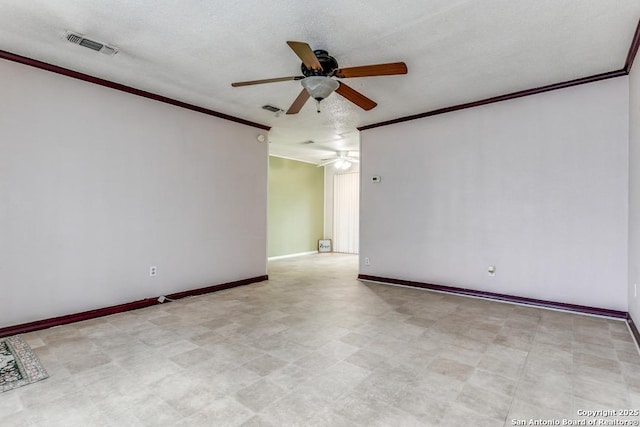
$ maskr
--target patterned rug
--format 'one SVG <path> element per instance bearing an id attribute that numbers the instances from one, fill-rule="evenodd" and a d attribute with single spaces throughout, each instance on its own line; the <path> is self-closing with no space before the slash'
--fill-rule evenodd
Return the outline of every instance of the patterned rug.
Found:
<path id="1" fill-rule="evenodd" d="M 12 389 L 39 381 L 48 377 L 47 373 L 30 347 L 20 336 L 14 336 L 0 339 L 0 392 L 8 391 Z"/>

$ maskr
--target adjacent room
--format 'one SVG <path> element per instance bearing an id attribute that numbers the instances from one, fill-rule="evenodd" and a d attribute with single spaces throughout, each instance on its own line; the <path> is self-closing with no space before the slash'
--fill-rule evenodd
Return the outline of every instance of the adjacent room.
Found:
<path id="1" fill-rule="evenodd" d="M 638 425 L 640 421 L 640 173 L 640 4 L 637 0 L 475 1 L 434 1 L 404 5 L 381 0 L 335 4 L 191 2 L 177 4 L 150 2 L 7 1 L 0 3 L 0 411 L 2 426 L 401 426 Z"/>

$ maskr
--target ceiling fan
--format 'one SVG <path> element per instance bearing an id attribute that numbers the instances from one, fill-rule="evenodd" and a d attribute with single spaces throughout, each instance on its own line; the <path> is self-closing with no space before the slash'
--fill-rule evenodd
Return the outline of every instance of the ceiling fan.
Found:
<path id="1" fill-rule="evenodd" d="M 321 167 L 333 164 L 336 169 L 343 170 L 348 170 L 352 163 L 359 163 L 360 161 L 358 157 L 349 156 L 349 151 L 336 151 L 336 157 L 330 159 L 326 159 L 321 163 L 316 166 Z"/>
<path id="2" fill-rule="evenodd" d="M 324 50 L 313 50 L 306 42 L 287 41 L 288 45 L 302 61 L 301 67 L 302 75 L 231 83 L 233 87 L 294 80 L 301 80 L 303 89 L 285 114 L 297 114 L 311 96 L 317 101 L 319 113 L 319 103 L 334 91 L 365 110 L 370 110 L 378 104 L 345 84 L 334 79 L 375 76 L 407 74 L 407 67 L 404 62 L 400 62 L 343 68 L 339 68 L 337 61 Z"/>

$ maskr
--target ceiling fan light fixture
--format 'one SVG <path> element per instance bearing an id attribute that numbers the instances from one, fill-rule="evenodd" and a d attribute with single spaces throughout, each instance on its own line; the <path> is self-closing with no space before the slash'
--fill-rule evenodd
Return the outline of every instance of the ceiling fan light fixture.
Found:
<path id="1" fill-rule="evenodd" d="M 339 159 L 334 163 L 334 167 L 338 170 L 346 170 L 350 168 L 351 166 L 351 162 L 348 160 L 343 159 Z"/>
<path id="2" fill-rule="evenodd" d="M 301 82 L 302 86 L 305 88 L 311 97 L 318 101 L 321 101 L 327 97 L 340 86 L 339 82 L 329 77 L 321 76 L 312 76 L 302 79 Z"/>

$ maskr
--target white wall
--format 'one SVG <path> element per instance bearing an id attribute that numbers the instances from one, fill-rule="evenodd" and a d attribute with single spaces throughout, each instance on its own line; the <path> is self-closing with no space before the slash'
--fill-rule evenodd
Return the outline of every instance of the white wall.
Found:
<path id="1" fill-rule="evenodd" d="M 628 117 L 628 79 L 623 77 L 364 131 L 361 135 L 362 172 L 360 274 L 410 280 L 610 309 L 627 311 Z M 495 278 L 487 274 L 488 265 L 497 266 Z M 383 180 L 377 184 L 371 183 L 371 175 L 380 175 Z M 372 266 L 364 266 L 362 259 L 369 256 Z"/>
<path id="2" fill-rule="evenodd" d="M 630 185 L 629 210 L 629 305 L 628 310 L 636 324 L 640 324 L 640 296 L 635 292 L 640 292 L 640 64 L 640 56 L 638 56 L 629 76 L 629 116 L 630 124 L 629 131 L 629 181 Z"/>
<path id="3" fill-rule="evenodd" d="M 7 61 L 0 61 L 0 280 L 2 288 L 0 327 L 124 303 L 144 298 L 263 275 L 266 271 L 266 228 L 267 144 L 257 144 L 256 137 L 260 130 Z M 149 278 L 149 266 L 158 266 L 158 277 Z"/>

